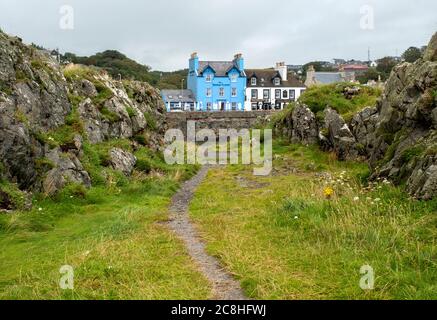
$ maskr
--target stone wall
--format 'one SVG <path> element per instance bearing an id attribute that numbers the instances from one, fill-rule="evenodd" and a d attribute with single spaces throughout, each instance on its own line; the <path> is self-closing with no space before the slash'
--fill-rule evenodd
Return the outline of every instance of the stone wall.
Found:
<path id="1" fill-rule="evenodd" d="M 234 129 L 238 130 L 245 129 L 252 129 L 258 124 L 264 124 L 270 121 L 272 115 L 278 111 L 253 111 L 247 112 L 234 111 L 230 112 L 201 112 L 167 113 L 166 118 L 169 129 L 181 129 L 186 136 L 187 121 L 196 121 L 196 130 L 200 130 L 206 128 L 214 130 L 217 135 L 219 129 Z"/>

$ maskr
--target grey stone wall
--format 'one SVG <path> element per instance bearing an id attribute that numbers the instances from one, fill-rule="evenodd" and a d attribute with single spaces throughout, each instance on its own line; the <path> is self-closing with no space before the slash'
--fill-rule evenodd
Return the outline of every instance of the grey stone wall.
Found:
<path id="1" fill-rule="evenodd" d="M 181 129 L 186 136 L 187 122 L 190 121 L 196 121 L 196 131 L 207 128 L 214 130 L 217 135 L 219 129 L 234 129 L 238 130 L 245 129 L 251 129 L 259 123 L 266 123 L 270 121 L 272 115 L 278 111 L 251 111 L 247 112 L 235 111 L 230 112 L 193 112 L 167 113 L 166 116 L 167 124 L 170 129 Z"/>

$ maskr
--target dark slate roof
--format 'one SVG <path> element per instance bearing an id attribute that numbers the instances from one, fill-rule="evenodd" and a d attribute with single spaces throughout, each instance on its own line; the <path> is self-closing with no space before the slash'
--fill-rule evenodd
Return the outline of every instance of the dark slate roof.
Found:
<path id="1" fill-rule="evenodd" d="M 211 67 L 215 72 L 215 76 L 221 77 L 225 77 L 231 69 L 235 67 L 236 69 L 240 71 L 242 76 L 244 76 L 244 73 L 239 70 L 237 65 L 232 61 L 199 61 L 199 74 L 201 74 L 209 67 Z"/>
<path id="2" fill-rule="evenodd" d="M 287 81 L 284 81 L 281 79 L 281 85 L 277 86 L 274 83 L 274 78 L 278 77 L 281 78 L 281 77 L 279 72 L 274 69 L 246 69 L 245 72 L 247 76 L 247 87 L 304 87 L 306 86 L 303 83 L 297 79 L 293 72 L 288 72 Z M 257 84 L 254 86 L 251 85 L 251 78 L 257 77 Z M 264 81 L 262 82 L 262 78 Z"/>
<path id="3" fill-rule="evenodd" d="M 341 73 L 329 72 L 315 72 L 315 80 L 320 83 L 323 84 L 329 84 L 333 83 L 342 82 L 343 80 Z"/>
<path id="4" fill-rule="evenodd" d="M 194 95 L 192 91 L 190 90 L 161 90 L 161 95 L 162 95 L 165 102 L 195 102 Z"/>

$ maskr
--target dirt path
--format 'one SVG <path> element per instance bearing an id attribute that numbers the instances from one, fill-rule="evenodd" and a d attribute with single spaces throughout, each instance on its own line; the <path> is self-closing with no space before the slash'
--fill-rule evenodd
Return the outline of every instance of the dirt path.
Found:
<path id="1" fill-rule="evenodd" d="M 211 282 L 213 289 L 213 298 L 219 300 L 247 300 L 241 289 L 240 284 L 227 272 L 220 265 L 219 261 L 215 258 L 207 254 L 205 249 L 205 245 L 199 237 L 194 226 L 190 220 L 188 214 L 188 210 L 189 204 L 193 196 L 195 190 L 205 177 L 208 171 L 208 167 L 204 166 L 195 177 L 185 183 L 177 194 L 173 197 L 170 209 L 171 214 L 169 224 L 171 228 L 185 244 L 191 257 L 197 264 L 200 270 L 207 279 Z"/>

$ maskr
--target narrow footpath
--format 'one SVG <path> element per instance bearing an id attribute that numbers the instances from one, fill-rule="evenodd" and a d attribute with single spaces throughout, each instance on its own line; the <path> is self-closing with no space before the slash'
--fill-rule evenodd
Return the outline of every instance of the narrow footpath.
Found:
<path id="1" fill-rule="evenodd" d="M 213 299 L 220 300 L 247 300 L 238 282 L 222 267 L 217 259 L 207 254 L 204 244 L 198 235 L 195 228 L 188 215 L 188 211 L 190 202 L 198 185 L 204 180 L 208 172 L 208 167 L 204 166 L 191 180 L 185 182 L 177 194 L 172 198 L 172 202 L 170 208 L 170 217 L 169 226 L 184 243 L 188 250 L 188 253 L 198 266 L 203 275 L 210 281 L 213 289 Z"/>

